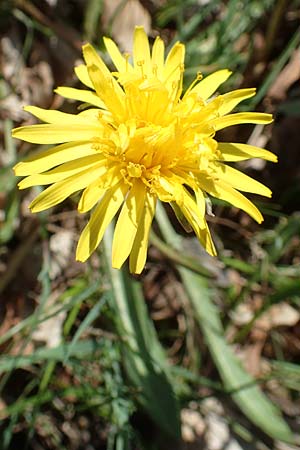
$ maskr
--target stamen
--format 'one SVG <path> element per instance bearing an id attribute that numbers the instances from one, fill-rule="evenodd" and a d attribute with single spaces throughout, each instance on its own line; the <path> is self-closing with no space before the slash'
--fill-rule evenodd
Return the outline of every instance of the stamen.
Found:
<path id="1" fill-rule="evenodd" d="M 143 66 L 145 63 L 145 61 L 143 60 L 139 60 L 141 61 L 137 61 L 137 66 L 140 67 L 143 80 L 144 79 L 148 78 L 147 77 L 144 73 L 144 69 Z"/>
<path id="2" fill-rule="evenodd" d="M 198 81 L 201 81 L 203 79 L 203 75 L 199 70 L 197 73 L 197 77 Z"/>
<path id="3" fill-rule="evenodd" d="M 142 182 L 149 188 L 150 188 L 150 193 L 151 191 L 152 186 L 151 181 L 152 181 L 151 179 L 149 180 L 146 178 L 142 176 L 141 179 Z"/>
<path id="4" fill-rule="evenodd" d="M 129 176 L 133 178 L 140 178 L 142 174 L 142 173 L 145 169 L 146 168 L 142 165 L 130 162 L 129 163 L 127 166 L 127 171 Z"/>
<path id="5" fill-rule="evenodd" d="M 124 56 L 126 63 L 126 73 L 128 72 L 129 68 L 129 63 L 130 53 L 126 52 L 125 54 L 124 52 Z"/>
<path id="6" fill-rule="evenodd" d="M 128 177 L 128 174 L 126 169 L 121 169 L 120 172 L 124 180 L 124 182 L 130 186 L 134 185 L 132 183 L 132 181 L 131 183 Z"/>
<path id="7" fill-rule="evenodd" d="M 197 75 L 195 79 L 188 88 L 185 93 L 183 97 L 183 99 L 188 95 L 197 83 L 203 79 L 203 76 L 201 72 L 199 72 L 201 71 L 197 72 Z"/>
<path id="8" fill-rule="evenodd" d="M 173 100 L 171 97 L 170 99 L 173 103 L 175 105 L 177 104 L 181 94 L 182 88 L 181 90 L 182 82 L 182 73 L 181 71 L 180 78 L 178 81 L 173 81 L 172 83 L 173 95 L 172 93 Z"/>

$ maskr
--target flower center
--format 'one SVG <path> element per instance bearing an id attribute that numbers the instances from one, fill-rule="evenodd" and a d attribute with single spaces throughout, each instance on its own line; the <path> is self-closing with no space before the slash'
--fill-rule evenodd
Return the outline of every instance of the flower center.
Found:
<path id="1" fill-rule="evenodd" d="M 145 170 L 145 167 L 142 165 L 131 162 L 129 162 L 127 166 L 127 171 L 129 176 L 134 178 L 138 178 L 141 177 L 143 170 Z"/>

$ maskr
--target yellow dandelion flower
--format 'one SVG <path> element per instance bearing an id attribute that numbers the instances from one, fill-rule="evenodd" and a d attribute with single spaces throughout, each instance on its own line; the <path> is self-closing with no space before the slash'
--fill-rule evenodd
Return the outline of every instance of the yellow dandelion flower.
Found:
<path id="1" fill-rule="evenodd" d="M 209 99 L 230 75 L 229 70 L 220 70 L 203 79 L 199 75 L 186 92 L 182 93 L 185 46 L 179 42 L 175 44 L 165 60 L 164 42 L 158 37 L 155 41 L 151 53 L 147 36 L 142 26 L 135 29 L 132 63 L 127 55 L 122 55 L 113 41 L 105 37 L 105 46 L 117 70 L 111 73 L 90 43 L 83 46 L 84 64 L 75 68 L 76 75 L 87 88 L 83 90 L 61 86 L 55 91 L 64 97 L 81 101 L 91 106 L 76 115 L 29 106 L 24 109 L 46 123 L 13 129 L 13 136 L 31 143 L 48 144 L 60 144 L 15 165 L 16 176 L 27 176 L 19 184 L 20 189 L 38 185 L 50 185 L 31 202 L 31 212 L 39 212 L 56 205 L 77 191 L 82 191 L 78 206 L 79 212 L 84 213 L 93 209 L 90 218 L 79 239 L 76 256 L 79 261 L 85 261 L 98 246 L 108 225 L 119 212 L 114 233 L 112 253 L 112 266 L 119 269 L 129 256 L 130 272 L 140 273 L 145 265 L 150 227 L 154 216 L 157 200 L 171 203 L 190 225 L 209 254 L 215 255 L 215 249 L 205 218 L 207 194 L 222 199 L 247 212 L 259 223 L 263 220 L 261 213 L 239 190 L 271 197 L 271 190 L 225 163 L 257 157 L 276 162 L 276 156 L 266 150 L 249 145 L 236 143 L 220 143 L 215 140 L 215 133 L 226 127 L 242 123 L 265 124 L 272 122 L 272 115 L 261 113 L 231 113 L 237 104 L 255 94 L 255 89 L 240 89 Z"/>

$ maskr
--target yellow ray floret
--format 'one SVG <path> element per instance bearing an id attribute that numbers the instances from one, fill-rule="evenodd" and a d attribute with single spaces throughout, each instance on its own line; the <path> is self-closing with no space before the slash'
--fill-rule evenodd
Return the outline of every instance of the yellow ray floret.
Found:
<path id="1" fill-rule="evenodd" d="M 82 192 L 77 206 L 80 213 L 92 212 L 78 242 L 76 258 L 84 262 L 98 246 L 109 223 L 116 218 L 112 252 L 112 266 L 119 269 L 129 257 L 130 272 L 141 273 L 146 262 L 149 234 L 158 200 L 170 203 L 184 227 L 193 230 L 208 253 L 215 256 L 216 252 L 206 220 L 206 199 L 209 195 L 225 201 L 245 211 L 260 223 L 263 219 L 259 209 L 239 191 L 271 197 L 271 190 L 226 163 L 258 158 L 276 162 L 276 156 L 268 151 L 251 145 L 236 143 L 219 143 L 215 138 L 216 131 L 234 125 L 246 123 L 267 124 L 272 121 L 272 115 L 253 112 L 232 113 L 234 109 L 242 101 L 255 95 L 255 89 L 240 89 L 221 95 L 215 94 L 231 73 L 228 69 L 220 70 L 204 78 L 199 74 L 186 92 L 182 94 L 185 46 L 177 41 L 165 58 L 165 47 L 161 37 L 156 37 L 151 51 L 147 35 L 142 27 L 137 27 L 134 34 L 133 56 L 123 55 L 111 38 L 103 39 L 116 71 L 111 72 L 95 49 L 88 43 L 83 48 L 84 64 L 77 66 L 75 72 L 85 89 L 62 87 L 55 89 L 58 94 L 84 103 L 84 110 L 76 115 L 29 106 L 24 109 L 45 123 L 13 129 L 13 137 L 32 143 L 58 145 L 39 152 L 14 167 L 16 175 L 25 177 L 19 184 L 20 190 L 37 185 L 49 185 L 30 203 L 31 212 L 38 212 L 57 205 L 76 192 Z"/>

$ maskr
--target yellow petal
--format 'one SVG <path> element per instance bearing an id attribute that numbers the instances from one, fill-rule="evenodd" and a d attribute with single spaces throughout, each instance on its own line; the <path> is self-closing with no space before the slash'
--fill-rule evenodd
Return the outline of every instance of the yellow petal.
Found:
<path id="1" fill-rule="evenodd" d="M 124 96 L 124 92 L 109 70 L 105 64 L 102 59 L 95 50 L 90 44 L 85 44 L 83 47 L 83 54 L 88 70 L 89 76 L 93 84 L 96 91 L 97 91 L 97 87 L 95 84 L 95 78 L 92 78 L 89 68 L 93 66 L 97 67 L 99 75 L 101 73 L 101 78 L 105 80 L 106 84 L 110 84 L 110 88 L 114 90 L 116 95 L 118 95 L 120 99 Z M 98 81 L 96 84 L 99 85 Z"/>
<path id="2" fill-rule="evenodd" d="M 130 255 L 129 265 L 131 274 L 132 273 L 140 274 L 142 271 L 145 265 L 147 254 L 149 235 L 150 230 L 153 218 L 155 213 L 156 203 L 156 196 L 147 191 L 146 197 L 145 204 L 139 223 L 137 232 Z"/>
<path id="3" fill-rule="evenodd" d="M 205 220 L 205 227 L 198 229 L 200 230 L 196 232 L 196 234 L 200 242 L 206 251 L 208 253 L 212 256 L 216 256 L 217 252 L 213 241 L 211 235 L 209 228 Z"/>
<path id="4" fill-rule="evenodd" d="M 42 121 L 53 124 L 71 124 L 78 123 L 83 124 L 90 123 L 90 119 L 86 118 L 79 114 L 70 114 L 55 110 L 48 110 L 33 106 L 24 106 L 24 110 L 30 113 Z M 98 122 L 95 116 L 94 121 L 97 126 Z"/>
<path id="5" fill-rule="evenodd" d="M 100 134 L 102 130 L 100 126 L 86 124 L 82 125 L 76 124 L 73 125 L 43 124 L 20 127 L 12 130 L 12 136 L 15 138 L 21 139 L 27 142 L 43 144 L 55 144 L 57 143 L 87 140 L 92 139 Z"/>
<path id="6" fill-rule="evenodd" d="M 213 180 L 205 177 L 201 177 L 201 180 L 199 177 L 199 183 L 204 191 L 215 197 L 230 203 L 234 206 L 245 211 L 259 223 L 263 222 L 263 218 L 260 212 L 253 203 L 249 201 L 246 197 L 237 191 L 224 181 L 220 180 Z"/>
<path id="7" fill-rule="evenodd" d="M 138 178 L 134 183 L 128 195 L 120 213 L 115 229 L 112 248 L 112 266 L 115 268 L 120 268 L 129 255 L 132 248 L 143 211 L 145 203 L 146 193 L 146 187 Z"/>
<path id="8" fill-rule="evenodd" d="M 221 96 L 218 96 L 215 100 L 211 101 L 201 108 L 194 111 L 193 110 L 189 112 L 189 119 L 191 123 L 198 124 L 202 127 L 204 127 L 204 134 L 206 134 L 206 130 L 209 125 L 212 129 L 213 124 L 214 126 L 214 122 L 219 116 L 219 112 L 218 110 L 221 106 L 222 101 L 221 100 Z M 185 100 L 187 103 L 189 98 L 188 96 L 187 99 L 182 101 L 184 105 Z"/>
<path id="9" fill-rule="evenodd" d="M 169 177 L 160 177 L 159 181 L 162 188 L 162 190 L 156 189 L 157 194 L 161 200 L 167 202 L 174 201 L 187 221 L 194 230 L 198 238 L 209 253 L 214 255 L 216 253 L 208 229 L 205 218 L 205 206 L 199 196 L 202 194 L 198 193 L 198 199 L 200 203 L 200 208 L 191 195 L 183 185 L 175 181 L 176 177 L 171 178 Z"/>
<path id="10" fill-rule="evenodd" d="M 164 68 L 164 53 L 165 49 L 163 40 L 159 37 L 156 37 L 152 49 L 152 64 L 154 75 L 156 75 L 158 79 L 162 81 Z"/>
<path id="11" fill-rule="evenodd" d="M 58 182 L 52 185 L 46 189 L 40 194 L 36 197 L 30 205 L 30 208 L 33 213 L 42 211 L 56 205 L 64 200 L 75 192 L 85 188 L 97 178 L 102 175 L 103 169 L 103 163 L 98 163 L 100 164 L 72 176 L 64 180 Z"/>
<path id="12" fill-rule="evenodd" d="M 183 228 L 187 233 L 189 233 L 193 230 L 190 224 L 186 218 L 183 214 L 180 208 L 177 204 L 177 203 L 173 201 L 169 203 L 169 204 L 173 210 L 178 221 Z"/>
<path id="13" fill-rule="evenodd" d="M 186 217 L 193 228 L 200 226 L 202 229 L 205 222 L 205 218 L 204 216 L 197 206 L 196 202 L 195 201 L 189 192 L 182 186 L 180 186 L 181 192 L 182 190 L 181 196 L 181 200 L 178 204 L 183 213 Z"/>
<path id="14" fill-rule="evenodd" d="M 268 124 L 272 122 L 273 118 L 271 114 L 262 113 L 248 112 L 244 112 L 242 113 L 238 113 L 232 114 L 218 118 L 212 121 L 212 123 L 216 131 L 233 125 L 249 123 L 254 124 Z"/>
<path id="15" fill-rule="evenodd" d="M 191 91 L 191 93 L 196 93 L 204 100 L 206 100 L 212 96 L 216 92 L 220 85 L 224 83 L 228 79 L 232 72 L 226 69 L 225 69 L 214 72 L 213 74 L 206 77 L 197 84 Z"/>
<path id="16" fill-rule="evenodd" d="M 198 208 L 201 215 L 205 216 L 206 207 L 206 203 L 205 198 L 203 192 L 200 188 L 194 188 L 193 186 L 193 189 L 195 193 L 197 208 Z"/>
<path id="17" fill-rule="evenodd" d="M 105 165 L 102 175 L 94 182 L 89 185 L 83 192 L 78 205 L 78 210 L 82 213 L 86 212 L 92 208 L 98 201 L 102 196 L 106 190 L 110 189 L 117 184 L 118 184 L 123 177 L 121 172 L 118 168 L 114 167 L 108 170 Z"/>
<path id="18" fill-rule="evenodd" d="M 105 37 L 103 38 L 106 49 L 109 54 L 109 55 L 115 66 L 119 72 L 129 72 L 129 73 L 133 72 L 133 69 L 131 65 L 126 58 L 122 55 L 117 46 L 110 38 Z"/>
<path id="19" fill-rule="evenodd" d="M 66 178 L 81 172 L 93 166 L 103 160 L 103 163 L 106 162 L 101 155 L 98 154 L 94 155 L 88 156 L 72 161 L 70 161 L 60 165 L 54 169 L 50 170 L 47 172 L 40 174 L 34 174 L 27 177 L 21 181 L 18 185 L 19 189 L 24 189 L 32 186 L 39 185 L 45 185 L 55 183 L 62 180 L 66 179 Z M 106 168 L 103 168 L 103 172 L 105 172 Z"/>
<path id="20" fill-rule="evenodd" d="M 142 75 L 147 75 L 148 77 L 152 75 L 152 71 L 150 54 L 150 50 L 148 38 L 146 33 L 143 27 L 137 26 L 134 33 L 133 54 L 134 67 L 135 71 Z"/>
<path id="21" fill-rule="evenodd" d="M 104 116 L 106 116 L 110 113 L 107 111 L 99 110 L 99 108 L 87 108 L 89 109 L 85 109 L 78 113 L 78 116 L 82 118 L 89 123 L 94 122 L 99 124 L 99 120 Z M 100 124 L 102 125 L 101 121 Z"/>
<path id="22" fill-rule="evenodd" d="M 88 87 L 92 89 L 94 89 L 93 83 L 91 81 L 88 73 L 87 66 L 83 64 L 76 66 L 74 69 L 76 75 L 81 82 L 83 84 Z"/>
<path id="23" fill-rule="evenodd" d="M 240 161 L 249 159 L 254 158 L 259 158 L 267 160 L 273 162 L 277 162 L 278 160 L 277 156 L 269 151 L 258 147 L 246 144 L 234 143 L 218 143 L 218 149 L 222 154 L 222 159 L 229 162 Z"/>
<path id="24" fill-rule="evenodd" d="M 224 181 L 232 186 L 234 188 L 246 192 L 254 193 L 268 197 L 271 197 L 272 193 L 271 190 L 261 183 L 255 180 L 243 173 L 231 167 L 224 164 L 219 163 L 215 163 L 213 167 L 218 168 L 217 172 L 217 176 Z"/>
<path id="25" fill-rule="evenodd" d="M 104 76 L 102 72 L 94 65 L 88 67 L 89 75 L 92 80 L 95 87 L 97 93 L 111 113 L 121 122 L 124 120 L 125 116 L 124 103 L 123 99 L 116 91 L 112 86 L 111 80 Z"/>
<path id="26" fill-rule="evenodd" d="M 80 200 L 78 204 L 78 211 L 82 213 L 84 213 L 88 211 L 94 207 L 95 205 L 101 198 L 106 191 L 108 189 L 103 189 L 103 188 L 99 186 L 99 181 L 98 179 L 91 183 L 90 185 L 86 187 L 81 196 Z"/>
<path id="27" fill-rule="evenodd" d="M 123 183 L 118 185 L 107 191 L 99 204 L 94 210 L 88 223 L 81 234 L 78 244 L 76 254 L 76 259 L 80 261 L 84 262 L 98 246 L 103 237 L 105 230 L 116 214 L 124 200 L 129 187 L 129 186 Z"/>
<path id="28" fill-rule="evenodd" d="M 172 177 L 164 176 L 160 176 L 157 180 L 155 187 L 155 192 L 159 199 L 163 202 L 170 202 L 174 201 L 179 204 L 182 203 L 182 187 L 180 183 L 176 183 L 176 178 L 174 175 L 172 183 Z"/>
<path id="29" fill-rule="evenodd" d="M 242 101 L 246 99 L 254 96 L 256 92 L 256 88 L 251 88 L 249 89 L 241 89 L 233 91 L 230 92 L 220 96 L 221 98 L 221 105 L 218 109 L 219 114 L 222 116 L 229 113 L 230 112 Z"/>
<path id="30" fill-rule="evenodd" d="M 202 211 L 199 210 L 198 206 L 190 194 L 182 187 L 182 202 L 178 204 L 183 214 L 194 230 L 197 237 L 205 249 L 210 255 L 215 256 L 216 254 L 216 250 L 213 242 L 211 236 L 210 232 L 205 219 L 204 215 L 202 215 Z"/>
<path id="31" fill-rule="evenodd" d="M 102 74 L 109 77 L 109 78 L 113 78 L 110 71 L 100 56 L 91 44 L 87 43 L 82 47 L 83 55 L 85 61 L 87 66 L 96 65 L 94 66 L 98 67 Z"/>
<path id="32" fill-rule="evenodd" d="M 14 168 L 15 174 L 17 176 L 25 176 L 46 171 L 53 167 L 71 160 L 77 159 L 86 156 L 96 154 L 97 152 L 92 146 L 91 142 L 80 141 L 75 143 L 67 143 L 42 151 L 23 162 L 19 162 Z"/>
<path id="33" fill-rule="evenodd" d="M 166 86 L 170 93 L 174 92 L 174 87 L 173 83 L 176 82 L 176 83 L 180 80 L 183 69 L 185 50 L 184 45 L 178 42 L 172 47 L 169 53 L 166 60 L 164 71 L 164 79 Z"/>
<path id="34" fill-rule="evenodd" d="M 54 92 L 61 96 L 66 98 L 75 100 L 90 104 L 94 106 L 96 106 L 102 109 L 106 109 L 106 107 L 104 103 L 98 96 L 95 92 L 93 92 L 86 90 L 82 90 L 69 87 L 59 87 L 54 90 Z"/>

